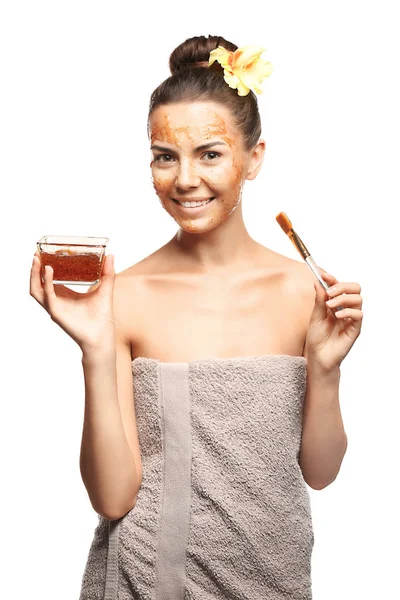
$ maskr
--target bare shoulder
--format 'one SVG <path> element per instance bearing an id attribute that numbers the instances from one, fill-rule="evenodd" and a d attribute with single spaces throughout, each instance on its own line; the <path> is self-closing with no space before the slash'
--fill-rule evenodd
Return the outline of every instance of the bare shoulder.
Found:
<path id="1" fill-rule="evenodd" d="M 299 306 L 303 307 L 303 312 L 304 318 L 307 324 L 314 308 L 315 298 L 315 291 L 314 286 L 315 276 L 306 263 L 303 261 L 294 260 L 290 259 L 293 263 L 290 268 L 290 277 L 287 278 L 287 293 L 293 296 Z"/>
<path id="2" fill-rule="evenodd" d="M 149 304 L 150 300 L 147 283 L 153 274 L 157 273 L 158 254 L 155 252 L 147 257 L 119 272 L 115 276 L 113 301 L 114 321 L 116 329 L 120 338 L 125 340 L 130 345 L 132 354 L 135 340 L 141 328 L 146 311 L 150 308 Z"/>
<path id="3" fill-rule="evenodd" d="M 298 332 L 302 342 L 302 356 L 307 357 L 305 348 L 306 338 L 310 320 L 315 304 L 315 291 L 314 287 L 315 275 L 304 261 L 289 259 L 286 263 L 287 275 L 284 279 L 284 286 L 285 296 L 289 301 L 289 303 L 292 307 L 293 325 Z"/>
<path id="4" fill-rule="evenodd" d="M 140 317 L 142 302 L 145 290 L 146 272 L 146 268 L 143 268 L 143 261 L 139 262 L 116 274 L 114 285 L 114 316 L 116 325 L 124 335 L 126 339 L 130 339 L 132 328 Z"/>
<path id="5" fill-rule="evenodd" d="M 308 326 L 309 320 L 314 307 L 315 299 L 315 292 L 313 284 L 315 280 L 315 276 L 305 262 L 301 260 L 294 259 L 267 249 L 268 264 L 275 268 L 275 265 L 281 274 L 282 290 L 286 298 L 291 303 L 293 300 L 293 312 L 296 316 L 299 326 L 304 329 Z"/>
<path id="6" fill-rule="evenodd" d="M 315 292 L 313 288 L 313 281 L 315 280 L 315 276 L 311 271 L 304 261 L 291 258 L 266 248 L 264 248 L 265 252 L 265 261 L 269 266 L 278 268 L 284 275 L 283 280 L 285 288 L 285 293 L 292 294 L 311 296 L 314 298 Z"/>
<path id="7" fill-rule="evenodd" d="M 292 264 L 290 270 L 291 275 L 288 279 L 288 284 L 292 292 L 301 296 L 304 301 L 312 302 L 314 305 L 315 291 L 313 285 L 316 278 L 314 274 L 310 269 L 307 264 L 303 261 L 292 260 Z"/>

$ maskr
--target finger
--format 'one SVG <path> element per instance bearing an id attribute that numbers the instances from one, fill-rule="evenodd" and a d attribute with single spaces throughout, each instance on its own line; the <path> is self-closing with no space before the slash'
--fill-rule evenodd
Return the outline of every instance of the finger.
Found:
<path id="1" fill-rule="evenodd" d="M 105 256 L 103 267 L 101 278 L 99 285 L 105 286 L 106 285 L 114 285 L 115 274 L 114 265 L 114 256 L 112 254 Z"/>
<path id="2" fill-rule="evenodd" d="M 340 305 L 344 307 L 361 308 L 362 306 L 362 297 L 358 294 L 351 294 L 343 293 L 338 295 L 327 300 L 326 303 L 329 307 L 335 307 Z"/>
<path id="3" fill-rule="evenodd" d="M 30 295 L 37 300 L 43 307 L 44 299 L 44 292 L 41 280 L 40 273 L 40 260 L 36 252 L 35 253 L 32 264 L 30 276 Z"/>
<path id="4" fill-rule="evenodd" d="M 331 286 L 339 282 L 338 281 L 332 274 L 331 274 L 320 268 L 320 272 L 322 276 L 323 279 Z"/>
<path id="5" fill-rule="evenodd" d="M 330 297 L 335 297 L 341 294 L 354 294 L 359 295 L 361 290 L 361 286 L 355 282 L 339 282 L 337 281 L 329 286 L 332 288 L 334 288 L 326 291 Z"/>
<path id="6" fill-rule="evenodd" d="M 362 321 L 363 317 L 363 313 L 361 310 L 357 309 L 348 308 L 344 308 L 344 309 L 335 312 L 335 316 L 342 319 L 349 318 L 353 321 L 358 323 L 360 325 Z"/>
<path id="7" fill-rule="evenodd" d="M 318 280 L 314 280 L 314 289 L 316 293 L 315 296 L 315 302 L 313 312 L 310 319 L 310 322 L 318 321 L 322 321 L 326 319 L 328 307 L 325 304 L 326 298 L 326 294 L 324 288 Z"/>
<path id="8" fill-rule="evenodd" d="M 106 276 L 112 276 L 114 273 L 114 255 L 110 254 L 105 257 L 105 259 L 103 271 Z"/>
<path id="9" fill-rule="evenodd" d="M 44 285 L 43 290 L 44 288 L 45 302 L 46 302 L 51 315 L 52 314 L 56 298 L 53 281 L 53 270 L 51 266 L 46 265 L 44 271 Z"/>
<path id="10" fill-rule="evenodd" d="M 332 292 L 330 292 L 326 291 L 334 286 L 336 290 L 336 284 L 339 283 L 337 279 L 331 274 L 327 272 L 323 269 L 319 267 L 321 276 L 326 285 L 326 287 L 321 285 L 319 286 L 324 289 L 320 292 L 321 295 L 321 302 L 323 298 L 325 301 L 333 296 Z"/>
<path id="11" fill-rule="evenodd" d="M 333 287 L 334 285 L 335 287 L 338 282 L 338 280 L 331 274 L 322 269 L 320 269 L 320 273 L 322 278 L 325 282 L 327 286 L 327 288 L 325 289 L 325 295 L 328 294 L 329 297 L 329 295 L 326 290 L 327 289 Z"/>

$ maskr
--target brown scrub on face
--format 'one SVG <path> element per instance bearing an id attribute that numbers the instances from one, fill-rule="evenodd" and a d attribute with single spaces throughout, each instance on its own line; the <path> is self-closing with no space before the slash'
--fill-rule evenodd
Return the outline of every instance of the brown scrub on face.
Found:
<path id="1" fill-rule="evenodd" d="M 159 140 L 163 142 L 167 142 L 181 148 L 181 144 L 180 144 L 176 134 L 176 130 L 171 127 L 170 121 L 167 113 L 163 118 L 163 123 L 156 125 L 152 128 L 151 139 L 151 145 L 153 145 L 155 140 Z"/>
<path id="2" fill-rule="evenodd" d="M 242 165 L 238 159 L 238 146 L 235 140 L 231 139 L 227 134 L 227 128 L 224 119 L 215 113 L 213 115 L 213 120 L 211 127 L 207 125 L 207 133 L 202 135 L 207 138 L 211 138 L 215 136 L 218 136 L 225 141 L 232 150 L 232 166 L 237 176 L 233 179 L 236 181 L 242 176 Z M 237 202 L 235 206 L 231 208 L 228 216 L 233 212 L 239 203 L 241 198 L 242 188 L 241 184 Z M 214 182 L 218 181 L 214 176 L 213 180 Z M 221 215 L 221 222 L 223 219 L 223 215 Z"/>
<path id="3" fill-rule="evenodd" d="M 219 136 L 226 142 L 229 138 L 225 139 L 227 132 L 226 125 L 224 121 L 221 117 L 214 113 L 212 122 L 204 127 L 194 126 L 187 126 L 175 128 L 172 128 L 168 114 L 164 115 L 162 124 L 155 125 L 152 130 L 151 137 L 151 144 L 153 145 L 156 139 L 161 141 L 170 143 L 180 148 L 183 146 L 179 139 L 178 134 L 181 133 L 186 134 L 187 137 L 193 141 L 193 139 L 210 139 L 213 137 Z"/>
<path id="4" fill-rule="evenodd" d="M 218 137 L 224 141 L 231 148 L 232 154 L 231 167 L 226 167 L 224 171 L 217 165 L 208 167 L 206 172 L 199 163 L 195 168 L 204 184 L 211 190 L 216 190 L 219 197 L 219 203 L 207 220 L 208 224 L 213 228 L 228 217 L 237 207 L 241 200 L 244 178 L 241 141 L 229 136 L 226 120 L 211 108 L 206 108 L 209 114 L 204 125 L 188 125 L 177 127 L 172 126 L 171 115 L 167 112 L 158 118 L 151 131 L 151 145 L 160 142 L 167 142 L 180 149 L 187 145 L 197 146 L 206 140 Z M 163 198 L 168 197 L 174 189 L 171 177 L 161 172 L 152 178 L 154 188 L 161 204 L 180 226 L 188 231 L 199 231 L 200 218 L 184 217 L 179 214 L 172 214 L 168 205 L 163 203 Z M 222 184 L 221 196 L 218 189 Z"/>

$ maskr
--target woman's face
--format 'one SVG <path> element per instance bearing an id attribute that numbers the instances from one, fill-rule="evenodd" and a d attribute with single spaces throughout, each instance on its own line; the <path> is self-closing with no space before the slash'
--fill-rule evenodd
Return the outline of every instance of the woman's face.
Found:
<path id="1" fill-rule="evenodd" d="M 210 230 L 229 217 L 240 203 L 244 181 L 253 178 L 254 156 L 245 150 L 242 134 L 234 124 L 230 111 L 220 104 L 212 102 L 184 102 L 159 106 L 150 116 L 149 129 L 152 157 L 151 164 L 153 185 L 163 207 L 185 231 L 198 232 Z M 213 199 L 205 205 L 197 207 L 183 207 L 179 202 L 192 202 L 206 201 Z"/>

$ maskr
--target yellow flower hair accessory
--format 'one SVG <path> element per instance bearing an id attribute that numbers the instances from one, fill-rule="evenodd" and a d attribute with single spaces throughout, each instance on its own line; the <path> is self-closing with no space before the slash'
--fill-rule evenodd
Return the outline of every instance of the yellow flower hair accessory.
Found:
<path id="1" fill-rule="evenodd" d="M 245 96 L 252 90 L 259 94 L 263 94 L 259 86 L 272 72 L 273 68 L 271 63 L 259 58 L 265 49 L 255 45 L 248 45 L 237 49 L 235 52 L 226 50 L 224 47 L 220 46 L 210 52 L 209 61 L 209 67 L 217 60 L 224 69 L 224 79 L 231 89 L 238 89 L 238 96 Z"/>

